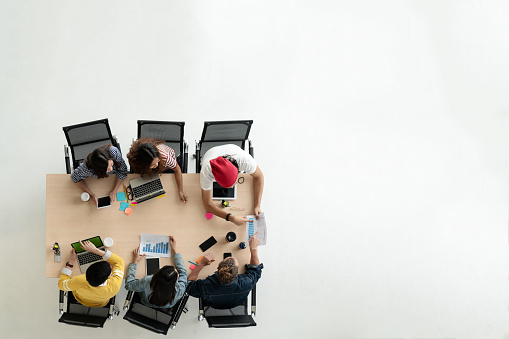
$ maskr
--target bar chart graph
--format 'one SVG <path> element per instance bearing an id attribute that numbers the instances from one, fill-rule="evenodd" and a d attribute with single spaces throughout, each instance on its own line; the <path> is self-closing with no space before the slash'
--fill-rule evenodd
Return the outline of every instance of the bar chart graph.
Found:
<path id="1" fill-rule="evenodd" d="M 144 248 L 143 251 L 147 253 L 161 253 L 166 254 L 168 253 L 168 249 L 169 245 L 170 244 L 161 242 L 156 244 L 154 244 L 156 245 L 147 243 Z"/>
<path id="2" fill-rule="evenodd" d="M 171 249 L 169 243 L 169 236 L 157 235 L 151 234 L 141 233 L 140 250 L 140 255 L 145 254 L 149 256 L 162 257 L 170 257 L 170 251 Z"/>

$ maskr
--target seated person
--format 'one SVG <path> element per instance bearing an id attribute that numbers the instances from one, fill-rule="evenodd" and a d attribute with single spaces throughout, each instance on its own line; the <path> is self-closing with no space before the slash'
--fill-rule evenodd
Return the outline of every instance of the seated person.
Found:
<path id="1" fill-rule="evenodd" d="M 205 254 L 198 265 L 188 278 L 189 295 L 197 298 L 202 297 L 206 304 L 218 309 L 225 309 L 232 308 L 241 304 L 246 298 L 261 276 L 263 265 L 259 262 L 257 250 L 260 242 L 255 234 L 249 241 L 251 255 L 250 264 L 246 266 L 246 273 L 238 275 L 238 261 L 232 257 L 228 257 L 218 264 L 218 270 L 213 274 L 202 280 L 197 280 L 199 273 L 204 266 L 208 265 L 214 260 L 214 256 L 209 253 Z"/>
<path id="2" fill-rule="evenodd" d="M 174 150 L 164 144 L 164 140 L 158 140 L 147 138 L 140 138 L 133 143 L 127 156 L 130 165 L 133 172 L 142 175 L 142 176 L 148 173 L 161 173 L 172 169 L 174 173 L 180 199 L 183 203 L 187 203 L 188 197 L 183 190 L 183 182 L 181 169 L 177 162 Z"/>
<path id="3" fill-rule="evenodd" d="M 176 249 L 176 240 L 170 235 L 170 242 L 172 258 L 176 266 L 176 270 L 173 266 L 167 265 L 161 268 L 153 275 L 144 277 L 141 279 L 135 279 L 137 264 L 145 255 L 139 256 L 139 247 L 133 251 L 133 262 L 129 264 L 127 274 L 125 285 L 125 289 L 131 291 L 140 292 L 141 302 L 147 306 L 151 307 L 166 308 L 171 308 L 181 299 L 185 291 L 187 283 L 187 273 L 185 265 L 181 255 Z"/>
<path id="4" fill-rule="evenodd" d="M 239 171 L 249 173 L 253 178 L 254 202 L 254 213 L 257 219 L 261 211 L 260 206 L 264 183 L 264 176 L 253 157 L 236 145 L 229 144 L 211 148 L 205 154 L 202 159 L 202 165 L 200 173 L 200 183 L 202 191 L 202 198 L 206 210 L 239 226 L 240 226 L 249 220 L 245 217 L 232 215 L 216 205 L 212 201 L 212 189 L 214 180 L 221 186 L 225 188 L 232 187 L 236 184 Z"/>
<path id="5" fill-rule="evenodd" d="M 124 273 L 124 261 L 118 256 L 108 251 L 105 252 L 97 248 L 89 240 L 81 243 L 83 249 L 101 256 L 108 261 L 100 261 L 95 263 L 88 267 L 86 273 L 72 278 L 72 269 L 77 259 L 76 252 L 72 249 L 70 258 L 62 270 L 58 285 L 59 289 L 65 291 L 72 291 L 75 299 L 83 305 L 89 307 L 102 307 L 108 304 L 109 300 L 118 293 L 122 284 Z"/>
<path id="6" fill-rule="evenodd" d="M 118 148 L 111 145 L 104 145 L 92 151 L 74 171 L 71 175 L 71 178 L 76 185 L 81 189 L 86 192 L 92 197 L 91 201 L 95 201 L 96 205 L 98 202 L 98 198 L 89 188 L 83 180 L 89 177 L 104 178 L 109 176 L 109 174 L 116 174 L 117 177 L 112 190 L 109 194 L 111 201 L 115 201 L 118 188 L 122 182 L 126 177 L 128 172 L 127 167 Z"/>

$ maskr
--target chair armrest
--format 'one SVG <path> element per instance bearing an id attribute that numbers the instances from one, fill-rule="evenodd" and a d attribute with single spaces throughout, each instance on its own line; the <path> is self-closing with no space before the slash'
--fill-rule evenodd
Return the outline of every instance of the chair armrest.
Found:
<path id="1" fill-rule="evenodd" d="M 69 155 L 69 150 L 67 145 L 64 145 L 64 154 L 65 158 L 66 172 L 67 174 L 71 174 L 71 167 Z"/>
<path id="2" fill-rule="evenodd" d="M 185 314 L 187 311 L 185 307 L 189 297 L 189 293 L 185 292 L 178 305 L 178 307 L 172 318 L 170 328 L 173 330 L 176 326 L 183 311 Z"/>
<path id="3" fill-rule="evenodd" d="M 196 150 L 195 154 L 196 162 L 196 173 L 200 173 L 201 168 L 200 159 L 200 144 L 197 140 L 196 142 Z"/>
<path id="4" fill-rule="evenodd" d="M 248 140 L 249 146 L 249 153 L 254 159 L 254 149 L 253 147 L 252 142 L 249 138 Z"/>
<path id="5" fill-rule="evenodd" d="M 251 315 L 255 316 L 256 314 L 256 285 L 255 285 L 252 290 L 251 293 Z"/>
<path id="6" fill-rule="evenodd" d="M 134 293 L 133 291 L 129 291 L 126 297 L 126 299 L 124 303 L 123 310 L 126 311 L 129 309 Z"/>
<path id="7" fill-rule="evenodd" d="M 64 300 L 65 292 L 61 290 L 59 290 L 59 313 L 62 314 L 64 313 Z"/>
<path id="8" fill-rule="evenodd" d="M 188 169 L 188 150 L 189 146 L 186 140 L 184 140 L 184 152 L 182 160 L 183 167 L 182 170 L 183 173 L 187 173 Z"/>

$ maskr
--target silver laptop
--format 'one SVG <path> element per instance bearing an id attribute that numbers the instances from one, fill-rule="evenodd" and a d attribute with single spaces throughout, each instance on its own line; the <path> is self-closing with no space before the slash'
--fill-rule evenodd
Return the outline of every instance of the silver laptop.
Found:
<path id="1" fill-rule="evenodd" d="M 141 203 L 150 199 L 155 198 L 162 195 L 166 193 L 163 188 L 160 178 L 159 174 L 150 176 L 148 175 L 131 180 L 130 181 L 130 186 L 134 199 L 137 203 Z"/>
<path id="2" fill-rule="evenodd" d="M 99 261 L 103 260 L 103 257 L 93 253 L 87 251 L 82 248 L 80 242 L 76 242 L 71 244 L 71 245 L 75 250 L 77 254 L 77 257 L 80 269 L 82 273 L 85 273 L 89 266 Z M 83 240 L 84 241 L 88 240 L 93 244 L 99 249 L 105 251 L 105 248 L 101 239 L 99 235 L 98 236 Z"/>

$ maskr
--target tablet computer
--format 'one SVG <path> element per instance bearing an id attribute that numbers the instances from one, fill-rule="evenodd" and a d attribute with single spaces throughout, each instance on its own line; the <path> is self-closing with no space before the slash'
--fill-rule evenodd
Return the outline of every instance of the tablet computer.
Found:
<path id="1" fill-rule="evenodd" d="M 112 206 L 111 205 L 111 200 L 109 196 L 102 196 L 104 197 L 99 197 L 98 200 L 97 208 L 99 209 Z"/>
<path id="2" fill-rule="evenodd" d="M 215 200 L 236 200 L 237 194 L 237 187 L 236 183 L 232 188 L 224 188 L 214 181 L 213 184 L 212 195 L 212 199 Z"/>

